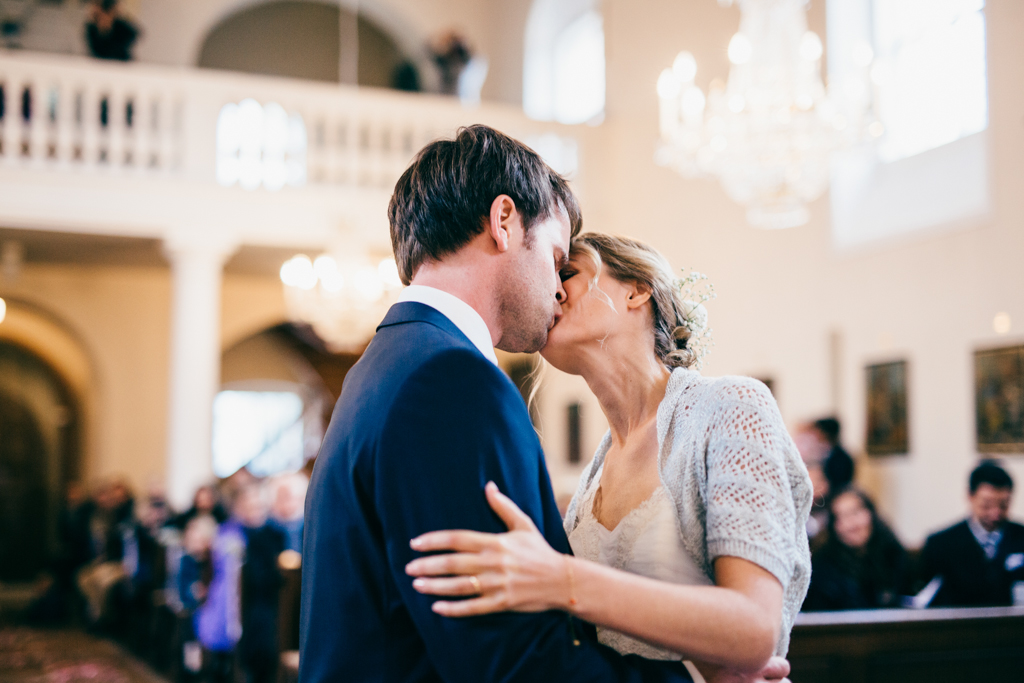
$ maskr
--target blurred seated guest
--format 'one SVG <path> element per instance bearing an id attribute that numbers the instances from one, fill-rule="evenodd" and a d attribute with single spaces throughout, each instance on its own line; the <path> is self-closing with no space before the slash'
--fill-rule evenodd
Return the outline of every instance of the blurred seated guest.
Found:
<path id="1" fill-rule="evenodd" d="M 93 559 L 93 547 L 90 530 L 90 522 L 95 506 L 86 489 L 80 482 L 72 482 L 67 485 L 64 502 L 57 517 L 58 549 L 51 562 L 52 582 L 44 586 L 30 607 L 27 616 L 30 621 L 38 623 L 52 623 L 61 621 L 69 616 L 69 611 L 78 606 L 78 596 L 75 578 L 77 573 Z"/>
<path id="2" fill-rule="evenodd" d="M 922 577 L 925 581 L 942 580 L 929 606 L 1004 606 L 1024 603 L 1024 526 L 1007 520 L 1013 489 L 1013 480 L 1003 468 L 991 461 L 984 461 L 973 470 L 969 479 L 969 499 L 970 514 L 967 519 L 932 535 L 926 540 L 921 559 Z"/>
<path id="3" fill-rule="evenodd" d="M 286 549 L 301 553 L 304 522 L 303 518 L 305 498 L 308 485 L 308 479 L 304 474 L 296 473 L 282 475 L 271 480 L 272 501 L 270 515 L 270 524 L 278 529 L 285 535 L 286 543 Z"/>
<path id="4" fill-rule="evenodd" d="M 92 554 L 92 562 L 80 570 L 77 576 L 77 584 L 87 603 L 89 621 L 94 625 L 107 626 L 120 623 L 123 613 L 113 589 L 137 569 L 137 558 L 130 545 L 126 554 L 125 533 L 134 529 L 134 500 L 127 484 L 120 480 L 113 480 L 98 487 L 94 495 L 95 509 L 89 520 Z"/>
<path id="5" fill-rule="evenodd" d="M 121 14 L 118 0 L 93 0 L 90 4 L 89 20 L 86 25 L 86 38 L 91 55 L 96 58 L 128 61 L 132 59 L 131 50 L 139 35 L 139 29 Z"/>
<path id="6" fill-rule="evenodd" d="M 812 567 L 810 587 L 803 607 L 804 611 L 819 611 L 899 607 L 907 578 L 907 554 L 895 535 L 878 516 L 874 505 L 867 495 L 855 489 L 845 489 L 832 497 L 829 504 L 830 513 L 825 542 L 812 556 Z"/>
<path id="7" fill-rule="evenodd" d="M 206 601 L 198 610 L 196 623 L 199 639 L 207 653 L 207 678 L 212 681 L 232 681 L 234 676 L 232 667 L 235 650 L 249 682 L 275 681 L 278 659 L 277 636 L 278 596 L 282 580 L 277 564 L 278 557 L 285 549 L 284 533 L 268 524 L 266 503 L 262 487 L 255 483 L 241 485 L 236 494 L 231 517 L 219 530 L 212 549 L 212 576 Z"/>
<path id="8" fill-rule="evenodd" d="M 199 515 L 210 515 L 216 524 L 222 524 L 228 519 L 228 515 L 220 500 L 220 495 L 215 485 L 203 485 L 196 491 L 192 506 L 186 511 L 170 518 L 167 525 L 183 531 L 190 521 Z"/>
<path id="9" fill-rule="evenodd" d="M 840 440 L 841 425 L 835 417 L 826 417 L 813 422 L 813 428 L 817 431 L 828 446 L 828 451 L 822 464 L 822 469 L 832 491 L 839 491 L 849 487 L 853 480 L 855 471 L 854 461 L 847 451 L 842 447 Z"/>
<path id="10" fill-rule="evenodd" d="M 170 521 L 171 511 L 167 501 L 166 494 L 162 484 L 152 482 L 148 488 L 142 508 L 139 513 L 140 520 L 147 529 L 155 538 L 161 530 Z"/>
<path id="11" fill-rule="evenodd" d="M 279 594 L 283 581 L 278 565 L 278 558 L 286 549 L 286 537 L 283 531 L 268 521 L 268 512 L 263 489 L 257 485 L 250 485 L 240 490 L 234 512 L 242 527 L 246 542 L 245 560 L 242 567 L 242 636 L 239 645 L 240 661 L 250 683 L 271 683 L 277 679 Z"/>
<path id="12" fill-rule="evenodd" d="M 217 534 L 217 524 L 210 515 L 203 515 L 194 518 L 186 527 L 183 536 L 183 553 L 177 575 L 178 597 L 182 607 L 181 662 L 184 679 L 192 679 L 200 674 L 202 666 L 202 647 L 196 636 L 197 630 L 195 622 L 198 609 L 206 600 L 213 573 L 211 550 Z"/>
<path id="13" fill-rule="evenodd" d="M 812 551 L 816 550 L 825 540 L 829 517 L 828 500 L 831 489 L 827 478 L 824 473 L 823 464 L 831 448 L 820 432 L 811 424 L 805 424 L 799 428 L 793 436 L 794 442 L 808 471 L 812 484 L 812 505 L 806 528 Z"/>

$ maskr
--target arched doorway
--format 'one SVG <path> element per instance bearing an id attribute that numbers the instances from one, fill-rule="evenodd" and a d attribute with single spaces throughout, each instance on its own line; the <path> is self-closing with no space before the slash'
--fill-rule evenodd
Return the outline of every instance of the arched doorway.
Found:
<path id="1" fill-rule="evenodd" d="M 272 0 L 241 9 L 221 21 L 206 36 L 199 53 L 198 66 L 259 74 L 333 82 L 341 81 L 340 66 L 342 61 L 341 26 L 347 21 L 355 27 L 355 39 L 358 46 L 356 79 L 359 86 L 410 88 L 394 80 L 401 77 L 399 67 L 410 65 L 407 58 L 390 34 L 360 14 L 357 18 L 337 4 L 305 0 Z"/>
<path id="2" fill-rule="evenodd" d="M 30 580 L 43 569 L 51 552 L 57 545 L 57 519 L 66 485 L 80 476 L 78 406 L 65 381 L 50 365 L 30 351 L 12 342 L 0 340 L 0 581 Z"/>

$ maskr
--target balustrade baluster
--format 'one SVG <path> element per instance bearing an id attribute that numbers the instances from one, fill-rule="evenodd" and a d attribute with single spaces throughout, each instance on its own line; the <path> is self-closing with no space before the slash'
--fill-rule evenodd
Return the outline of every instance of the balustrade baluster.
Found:
<path id="1" fill-rule="evenodd" d="M 8 155 L 10 147 L 8 143 L 8 121 L 10 117 L 6 116 L 6 82 L 0 82 L 0 160 Z"/>
<path id="2" fill-rule="evenodd" d="M 125 94 L 122 107 L 123 115 L 122 144 L 121 162 L 127 171 L 134 170 L 138 164 L 137 155 L 138 137 L 135 125 L 135 94 Z"/>
<path id="3" fill-rule="evenodd" d="M 146 133 L 146 142 L 145 149 L 148 156 L 147 163 L 148 167 L 153 170 L 157 170 L 161 168 L 162 162 L 159 143 L 161 126 L 161 112 L 159 95 L 155 93 L 151 96 L 149 110 L 149 119 L 145 127 Z"/>
<path id="4" fill-rule="evenodd" d="M 86 158 L 85 155 L 85 94 L 81 88 L 77 88 L 74 93 L 74 108 L 71 137 L 72 137 L 72 146 L 71 161 L 75 163 L 84 163 Z"/>
<path id="5" fill-rule="evenodd" d="M 20 156 L 25 159 L 30 159 L 33 153 L 31 136 L 32 126 L 33 102 L 32 89 L 31 84 L 25 83 L 21 89 L 21 104 L 20 109 L 22 128 L 20 144 Z"/>
<path id="6" fill-rule="evenodd" d="M 48 164 L 53 164 L 58 160 L 59 156 L 58 140 L 60 107 L 59 88 L 58 84 L 53 84 L 46 90 L 46 117 L 45 126 L 41 126 L 45 131 L 45 159 Z"/>

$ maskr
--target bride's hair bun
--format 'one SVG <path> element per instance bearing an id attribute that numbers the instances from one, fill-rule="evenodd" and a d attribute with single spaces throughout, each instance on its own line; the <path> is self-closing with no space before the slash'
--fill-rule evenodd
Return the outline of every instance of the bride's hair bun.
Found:
<path id="1" fill-rule="evenodd" d="M 699 295 L 701 302 L 690 300 L 697 297 L 691 297 L 705 277 L 698 273 L 691 273 L 681 279 L 677 279 L 666 259 L 652 247 L 633 239 L 597 233 L 583 233 L 573 243 L 573 255 L 589 258 L 595 264 L 598 274 L 603 264 L 610 275 L 621 282 L 632 282 L 649 291 L 656 355 L 667 368 L 699 366 L 705 345 L 693 343 L 705 337 L 707 314 L 702 302 L 713 297 L 713 293 Z"/>

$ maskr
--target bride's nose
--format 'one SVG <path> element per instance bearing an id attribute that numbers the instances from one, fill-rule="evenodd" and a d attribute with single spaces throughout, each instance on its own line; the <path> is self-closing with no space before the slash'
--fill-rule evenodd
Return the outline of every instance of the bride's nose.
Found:
<path id="1" fill-rule="evenodd" d="M 558 283 L 556 293 L 556 301 L 560 304 L 564 304 L 567 298 L 567 296 L 561 281 L 561 278 L 558 278 Z"/>

